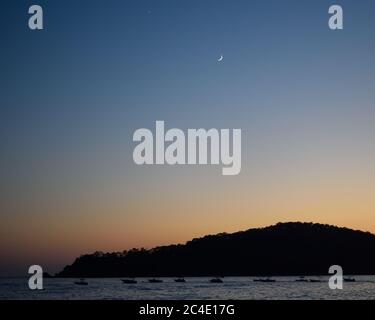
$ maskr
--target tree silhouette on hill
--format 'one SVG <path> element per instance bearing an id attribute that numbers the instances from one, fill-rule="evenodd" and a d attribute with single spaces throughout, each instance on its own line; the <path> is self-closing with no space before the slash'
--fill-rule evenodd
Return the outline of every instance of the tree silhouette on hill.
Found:
<path id="1" fill-rule="evenodd" d="M 284 275 L 314 275 L 327 274 L 329 266 L 337 264 L 342 266 L 345 274 L 375 274 L 375 235 L 367 232 L 359 231 L 327 225 L 310 223 L 288 222 L 263 228 L 251 229 L 230 234 L 222 233 L 191 240 L 184 244 L 157 247 L 149 250 L 143 249 L 132 249 L 128 251 L 109 253 L 96 252 L 92 254 L 83 255 L 75 260 L 73 264 L 65 267 L 57 276 L 62 277 L 131 277 L 186 276 L 210 276 L 214 275 L 231 276 L 261 276 Z"/>

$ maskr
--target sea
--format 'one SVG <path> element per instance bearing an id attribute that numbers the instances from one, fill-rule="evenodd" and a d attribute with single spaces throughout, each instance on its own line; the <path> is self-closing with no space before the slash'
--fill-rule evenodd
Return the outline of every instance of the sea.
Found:
<path id="1" fill-rule="evenodd" d="M 43 279 L 43 290 L 29 290 L 28 279 L 14 278 L 0 278 L 0 300 L 35 300 L 120 300 L 261 300 L 338 300 L 360 300 L 375 299 L 375 276 L 350 276 L 356 282 L 343 282 L 343 289 L 333 290 L 329 288 L 327 276 L 317 277 L 305 276 L 305 282 L 296 281 L 300 277 L 271 277 L 276 282 L 256 282 L 254 277 L 222 277 L 222 283 L 210 283 L 211 278 L 199 277 L 185 278 L 186 283 L 176 283 L 173 278 L 161 278 L 163 283 L 149 283 L 148 278 L 136 278 L 137 284 L 124 284 L 120 278 L 92 278 L 86 279 L 87 285 L 78 285 L 74 283 L 80 279 L 69 279 L 47 278 Z"/>

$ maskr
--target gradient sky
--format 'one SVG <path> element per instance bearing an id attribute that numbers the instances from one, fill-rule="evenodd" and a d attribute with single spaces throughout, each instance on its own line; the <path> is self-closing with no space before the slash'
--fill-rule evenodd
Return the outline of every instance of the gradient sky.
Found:
<path id="1" fill-rule="evenodd" d="M 309 221 L 327 223 L 375 232 L 375 63 L 375 4 L 374 0 L 348 1 L 277 0 L 269 1 L 211 0 L 53 1 L 4 0 L 0 10 L 1 38 L 0 67 L 0 275 L 25 275 L 30 264 L 40 264 L 48 271 L 58 271 L 80 254 L 96 251 L 121 251 L 125 249 L 183 242 L 209 233 L 230 232 L 287 221 Z M 165 120 L 167 128 L 242 128 L 242 170 L 239 176 L 221 176 L 221 166 L 136 166 L 132 159 L 134 130 L 144 127 L 153 129 L 156 120 Z M 45 31 L 30 31 L 27 26 L 28 6 L 39 3 L 44 9 Z M 344 6 L 344 31 L 328 30 L 328 7 L 335 3 Z M 224 61 L 216 62 L 222 53 Z"/>

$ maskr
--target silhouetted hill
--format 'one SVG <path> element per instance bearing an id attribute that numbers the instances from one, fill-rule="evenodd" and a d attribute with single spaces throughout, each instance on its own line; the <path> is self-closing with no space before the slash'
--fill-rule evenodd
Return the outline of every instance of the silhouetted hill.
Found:
<path id="1" fill-rule="evenodd" d="M 345 274 L 375 274 L 375 234 L 327 225 L 308 223 L 280 223 L 273 226 L 228 234 L 211 235 L 190 241 L 183 245 L 174 245 L 158 247 L 150 250 L 142 249 L 134 249 L 120 253 L 102 253 L 98 252 L 78 257 L 73 264 L 64 268 L 57 276 L 64 277 L 111 277 L 144 276 L 152 277 L 161 276 L 228 276 L 310 275 L 327 274 L 329 266 L 337 264 L 342 266 Z"/>

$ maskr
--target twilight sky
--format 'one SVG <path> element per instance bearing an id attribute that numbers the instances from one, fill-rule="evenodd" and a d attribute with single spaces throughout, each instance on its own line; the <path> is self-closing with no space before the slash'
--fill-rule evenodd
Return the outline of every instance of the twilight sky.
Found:
<path id="1" fill-rule="evenodd" d="M 30 264 L 39 264 L 49 271 L 58 271 L 78 255 L 98 250 L 113 251 L 181 242 L 210 233 L 230 232 L 287 221 L 309 221 L 327 223 L 375 232 L 375 63 L 375 2 L 371 0 L 273 0 L 269 1 L 227 0 L 162 0 L 102 1 L 64 0 L 44 1 L 4 0 L 0 10 L 1 35 L 0 70 L 0 275 L 25 275 Z M 167 128 L 242 128 L 242 170 L 239 176 L 221 176 L 221 166 L 138 166 L 133 163 L 133 131 L 143 127 L 154 130 L 155 120 L 165 120 Z M 43 5 L 45 31 L 31 31 L 27 27 L 28 7 L 33 4 Z M 344 9 L 344 31 L 331 31 L 328 27 L 328 6 L 339 3 Z M 222 53 L 224 61 L 216 62 Z"/>

